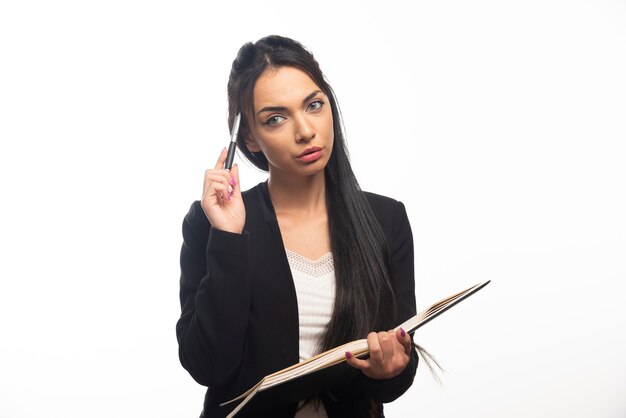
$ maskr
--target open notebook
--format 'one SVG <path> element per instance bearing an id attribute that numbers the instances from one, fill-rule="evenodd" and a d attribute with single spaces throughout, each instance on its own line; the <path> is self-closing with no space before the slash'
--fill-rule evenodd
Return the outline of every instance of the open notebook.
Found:
<path id="1" fill-rule="evenodd" d="M 299 379 L 321 371 L 341 363 L 345 362 L 345 353 L 349 352 L 358 357 L 366 356 L 369 352 L 367 339 L 359 339 L 347 343 L 317 355 L 305 361 L 296 364 L 266 376 L 254 386 L 236 398 L 222 404 L 226 405 L 235 402 L 242 401 L 226 418 L 234 417 L 254 396 L 260 396 L 264 392 L 272 392 L 270 389 L 280 386 L 295 384 Z M 394 330 L 401 328 L 412 335 L 415 330 L 486 286 L 490 281 L 482 282 L 439 301 L 396 327 Z"/>

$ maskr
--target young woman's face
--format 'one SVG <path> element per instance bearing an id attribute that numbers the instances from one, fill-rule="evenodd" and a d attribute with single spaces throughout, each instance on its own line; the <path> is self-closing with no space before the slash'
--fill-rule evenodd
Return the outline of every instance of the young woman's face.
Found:
<path id="1" fill-rule="evenodd" d="M 324 169 L 330 157 L 334 140 L 333 119 L 330 104 L 328 98 L 306 73 L 294 67 L 268 68 L 258 79 L 254 88 L 254 119 L 252 124 L 251 137 L 246 143 L 251 152 L 262 151 L 269 163 L 270 173 L 274 174 L 285 173 L 308 176 L 318 173 Z"/>

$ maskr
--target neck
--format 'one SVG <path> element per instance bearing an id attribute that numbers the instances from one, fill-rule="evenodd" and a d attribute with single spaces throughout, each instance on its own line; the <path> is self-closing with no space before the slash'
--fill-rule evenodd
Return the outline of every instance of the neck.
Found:
<path id="1" fill-rule="evenodd" d="M 314 175 L 305 177 L 286 176 L 274 175 L 270 172 L 268 184 L 271 200 L 277 215 L 287 213 L 295 215 L 307 215 L 322 212 L 326 213 L 326 191 L 324 170 Z"/>

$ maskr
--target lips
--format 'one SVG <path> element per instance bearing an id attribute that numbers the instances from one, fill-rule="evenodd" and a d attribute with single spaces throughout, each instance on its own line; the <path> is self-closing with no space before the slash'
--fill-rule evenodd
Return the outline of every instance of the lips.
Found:
<path id="1" fill-rule="evenodd" d="M 320 147 L 312 147 L 305 150 L 305 151 L 298 156 L 298 158 L 300 158 L 306 155 L 311 154 L 318 151 L 322 151 Z"/>
<path id="2" fill-rule="evenodd" d="M 297 159 L 303 162 L 311 162 L 315 161 L 321 157 L 322 153 L 322 148 L 318 147 L 312 147 L 307 149 L 298 156 Z"/>

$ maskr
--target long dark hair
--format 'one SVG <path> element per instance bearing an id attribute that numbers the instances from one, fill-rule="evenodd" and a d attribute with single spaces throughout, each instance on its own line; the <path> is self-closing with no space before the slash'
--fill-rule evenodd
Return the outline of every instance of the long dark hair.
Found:
<path id="1" fill-rule="evenodd" d="M 253 118 L 253 92 L 256 81 L 267 68 L 294 67 L 306 72 L 329 99 L 333 117 L 334 141 L 331 156 L 325 170 L 326 194 L 328 217 L 336 280 L 336 294 L 333 313 L 319 348 L 325 350 L 358 338 L 363 338 L 371 331 L 387 330 L 395 326 L 398 315 L 396 301 L 389 274 L 389 248 L 382 230 L 373 213 L 365 194 L 361 191 L 350 164 L 338 105 L 333 91 L 312 54 L 299 43 L 291 39 L 278 36 L 268 36 L 256 42 L 243 45 L 233 63 L 228 84 L 229 114 L 229 124 L 231 128 L 237 112 L 242 111 L 242 119 L 237 146 L 249 161 L 261 170 L 268 171 L 268 162 L 262 152 L 250 152 L 245 145 L 245 139 L 249 136 Z"/>

